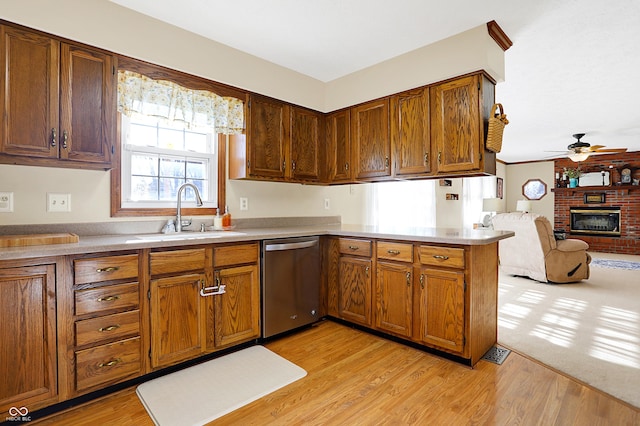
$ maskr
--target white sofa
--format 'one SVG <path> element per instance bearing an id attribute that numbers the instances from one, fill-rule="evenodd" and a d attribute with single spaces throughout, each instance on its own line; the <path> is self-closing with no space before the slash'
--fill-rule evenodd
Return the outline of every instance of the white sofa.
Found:
<path id="1" fill-rule="evenodd" d="M 515 232 L 515 236 L 499 241 L 499 257 L 501 270 L 508 274 L 528 277 L 541 282 L 565 283 L 578 281 L 589 278 L 590 272 L 589 265 L 592 257 L 586 252 L 590 245 L 581 240 L 569 239 L 556 241 L 552 226 L 548 219 L 540 214 L 515 212 L 499 214 L 493 217 L 492 222 L 494 230 L 509 230 Z"/>

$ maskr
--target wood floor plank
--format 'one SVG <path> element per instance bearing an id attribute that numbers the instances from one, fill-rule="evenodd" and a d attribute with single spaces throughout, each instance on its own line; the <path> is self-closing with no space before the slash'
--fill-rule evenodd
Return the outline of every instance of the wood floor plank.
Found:
<path id="1" fill-rule="evenodd" d="M 329 321 L 325 321 L 307 330 L 267 343 L 266 347 L 304 368 L 308 373 L 306 377 L 210 423 L 216 425 L 378 425 L 384 424 L 483 425 L 640 425 L 640 411 L 607 395 L 588 387 L 519 354 L 512 352 L 501 366 L 481 360 L 473 369 L 433 355 Z M 134 387 L 34 423 L 46 425 L 153 425 L 136 395 Z"/>

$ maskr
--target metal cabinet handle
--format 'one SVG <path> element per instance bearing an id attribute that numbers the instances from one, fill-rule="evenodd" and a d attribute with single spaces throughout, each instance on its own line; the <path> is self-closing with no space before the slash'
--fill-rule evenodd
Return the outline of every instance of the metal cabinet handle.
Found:
<path id="1" fill-rule="evenodd" d="M 442 255 L 433 255 L 433 258 L 438 259 L 444 260 L 448 260 L 449 258 L 448 256 Z"/>
<path id="2" fill-rule="evenodd" d="M 385 168 L 389 168 L 389 158 L 387 155 L 385 158 Z"/>
<path id="3" fill-rule="evenodd" d="M 360 248 L 358 246 L 350 245 L 349 244 L 348 248 L 354 251 L 356 251 Z"/>
<path id="4" fill-rule="evenodd" d="M 420 281 L 421 289 L 424 289 L 424 274 L 421 274 L 420 277 Z"/>
<path id="5" fill-rule="evenodd" d="M 111 325 L 106 327 L 102 327 L 97 330 L 100 332 L 108 332 L 113 331 L 121 327 L 117 324 L 114 325 Z"/>
<path id="6" fill-rule="evenodd" d="M 429 153 L 425 153 L 424 156 L 424 161 L 425 165 L 427 165 L 429 161 Z"/>
<path id="7" fill-rule="evenodd" d="M 121 297 L 118 295 L 113 295 L 115 296 L 101 297 L 96 300 L 99 302 L 109 302 L 114 301 L 119 299 Z"/>
<path id="8" fill-rule="evenodd" d="M 441 151 L 438 151 L 438 155 L 437 160 L 438 164 L 441 164 Z"/>
<path id="9" fill-rule="evenodd" d="M 107 272 L 113 272 L 119 270 L 119 267 L 106 267 L 104 268 L 100 268 L 96 269 L 96 272 L 100 273 Z"/>
<path id="10" fill-rule="evenodd" d="M 66 130 L 64 131 L 63 132 L 62 147 L 65 149 L 67 149 L 68 136 L 68 132 Z"/>
<path id="11" fill-rule="evenodd" d="M 292 171 L 295 171 L 296 169 L 296 162 L 294 161 L 292 161 Z"/>
<path id="12" fill-rule="evenodd" d="M 54 147 L 56 146 L 56 141 L 57 137 L 56 134 L 56 130 L 57 129 L 53 128 L 51 130 L 51 146 Z"/>
<path id="13" fill-rule="evenodd" d="M 344 167 L 345 171 L 348 171 L 349 169 L 349 164 L 350 163 L 346 162 Z"/>
<path id="14" fill-rule="evenodd" d="M 97 364 L 97 367 L 100 368 L 106 367 L 110 367 L 122 362 L 122 359 L 120 358 L 115 358 L 117 359 L 113 359 L 105 363 L 104 362 L 102 363 Z"/>
<path id="15" fill-rule="evenodd" d="M 394 250 L 390 249 L 386 251 L 388 252 L 388 253 L 393 255 L 397 255 L 401 253 L 400 252 L 399 250 Z"/>
<path id="16" fill-rule="evenodd" d="M 226 293 L 225 288 L 226 286 L 222 284 L 219 277 L 219 273 L 216 273 L 215 281 L 216 285 L 211 287 L 206 287 L 205 280 L 200 280 L 201 289 L 200 290 L 200 295 L 203 297 L 218 295 Z"/>
<path id="17" fill-rule="evenodd" d="M 370 267 L 368 266 L 366 266 L 365 269 L 366 276 L 369 277 L 369 275 Z"/>
<path id="18" fill-rule="evenodd" d="M 406 275 L 407 286 L 410 287 L 411 285 L 411 272 L 407 272 Z"/>

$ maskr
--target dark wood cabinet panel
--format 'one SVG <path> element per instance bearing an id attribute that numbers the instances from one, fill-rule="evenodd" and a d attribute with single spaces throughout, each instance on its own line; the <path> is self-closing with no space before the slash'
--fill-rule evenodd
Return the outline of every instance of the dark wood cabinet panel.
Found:
<path id="1" fill-rule="evenodd" d="M 327 130 L 327 139 L 328 153 L 327 157 L 328 177 L 329 182 L 340 182 L 352 180 L 352 169 L 350 165 L 351 160 L 350 123 L 350 111 L 346 109 L 328 115 L 326 128 Z"/>
<path id="2" fill-rule="evenodd" d="M 480 78 L 477 74 L 454 80 L 431 87 L 431 136 L 434 149 L 436 167 L 438 172 L 459 172 L 480 170 L 480 162 L 484 149 L 484 140 L 483 121 L 481 116 L 480 95 Z"/>
<path id="3" fill-rule="evenodd" d="M 413 265 L 410 263 L 404 263 L 382 262 L 378 261 L 377 268 L 377 273 L 375 322 L 376 328 L 388 332 L 406 337 L 411 337 L 412 333 L 412 324 L 413 316 L 412 312 L 413 304 Z"/>
<path id="4" fill-rule="evenodd" d="M 0 410 L 6 413 L 11 406 L 25 406 L 32 410 L 42 406 L 56 402 L 58 393 L 57 377 L 55 265 L 41 265 L 0 269 L 0 334 L 3 349 L 0 353 Z"/>
<path id="5" fill-rule="evenodd" d="M 287 159 L 286 155 L 288 134 L 289 107 L 282 102 L 259 96 L 252 96 L 249 102 L 248 139 L 249 176 L 285 179 L 285 175 Z"/>
<path id="6" fill-rule="evenodd" d="M 321 149 L 322 145 L 320 142 L 323 138 L 323 130 L 321 124 L 323 119 L 322 114 L 309 110 L 295 107 L 291 107 L 291 171 L 290 175 L 293 180 L 307 180 L 316 181 L 320 178 L 321 156 Z"/>
<path id="7" fill-rule="evenodd" d="M 351 108 L 351 122 L 352 162 L 355 169 L 355 179 L 365 179 L 387 177 L 391 175 L 391 148 L 389 136 L 389 98 L 384 98 Z"/>
<path id="8" fill-rule="evenodd" d="M 430 163 L 431 157 L 430 153 L 429 98 L 429 92 L 427 88 L 402 93 L 391 98 L 391 139 L 394 157 L 394 176 L 417 176 L 427 174 L 431 171 Z"/>

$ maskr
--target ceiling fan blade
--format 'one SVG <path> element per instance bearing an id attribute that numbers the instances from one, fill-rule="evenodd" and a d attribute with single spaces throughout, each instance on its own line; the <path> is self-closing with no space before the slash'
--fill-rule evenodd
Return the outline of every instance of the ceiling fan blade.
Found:
<path id="1" fill-rule="evenodd" d="M 603 145 L 592 145 L 589 149 L 589 151 L 597 151 L 606 147 Z"/>
<path id="2" fill-rule="evenodd" d="M 590 152 L 593 154 L 614 153 L 623 153 L 627 152 L 627 148 L 611 148 L 609 149 L 598 149 L 594 151 Z"/>

